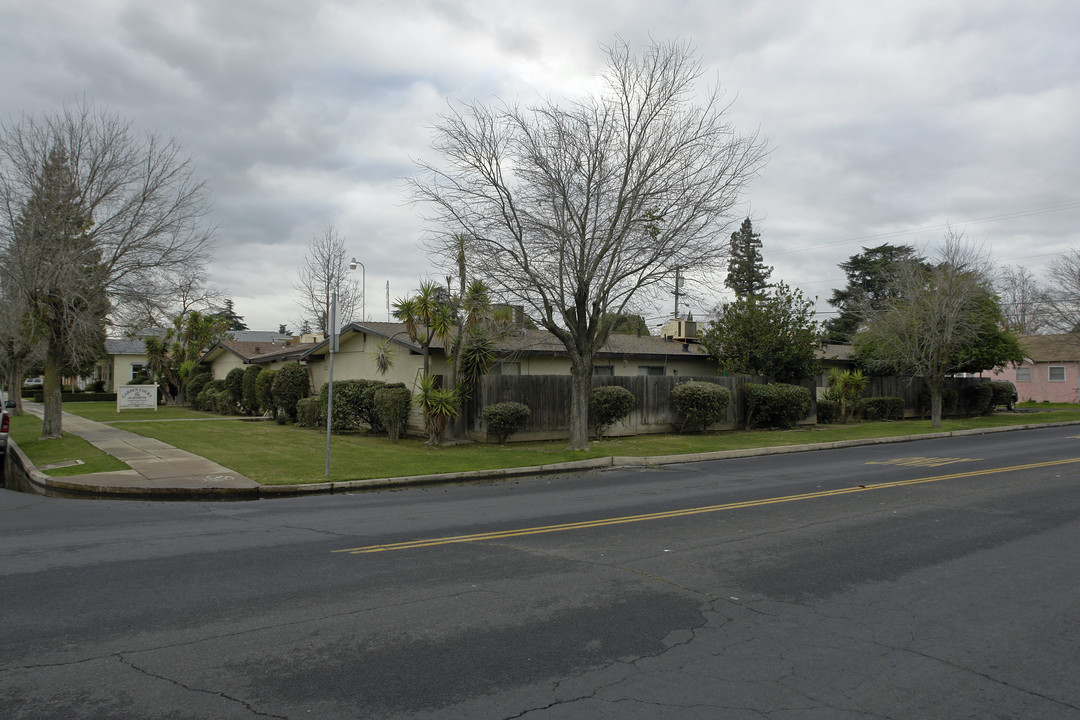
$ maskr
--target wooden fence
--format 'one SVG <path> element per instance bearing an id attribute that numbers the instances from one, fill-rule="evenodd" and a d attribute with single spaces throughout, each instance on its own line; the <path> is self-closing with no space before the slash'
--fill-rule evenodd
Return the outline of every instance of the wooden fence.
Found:
<path id="1" fill-rule="evenodd" d="M 477 440 L 486 441 L 486 429 L 481 418 L 482 407 L 500 402 L 511 401 L 523 403 L 531 409 L 530 421 L 523 431 L 514 435 L 513 440 L 558 439 L 568 437 L 571 379 L 569 375 L 485 376 L 464 409 L 469 435 Z M 671 393 L 676 384 L 693 380 L 719 384 L 732 393 L 725 419 L 715 425 L 713 429 L 736 429 L 745 427 L 745 384 L 767 382 L 761 377 L 741 375 L 731 377 L 709 376 L 595 376 L 592 386 L 617 385 L 627 388 L 636 398 L 635 408 L 627 419 L 609 429 L 609 435 L 631 435 L 670 432 L 676 430 L 674 413 L 670 401 Z M 863 397 L 887 396 L 904 398 L 907 417 L 915 417 L 923 413 L 925 383 L 919 379 L 901 378 L 870 378 Z M 805 383 L 814 401 L 811 413 L 806 422 L 816 422 L 816 388 L 824 386 L 823 376 Z M 955 378 L 948 381 L 958 391 L 965 385 L 982 382 L 981 378 Z"/>

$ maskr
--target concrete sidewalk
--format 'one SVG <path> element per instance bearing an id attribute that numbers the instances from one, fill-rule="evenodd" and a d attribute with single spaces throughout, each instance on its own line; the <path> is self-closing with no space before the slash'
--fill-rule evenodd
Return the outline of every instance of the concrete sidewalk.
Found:
<path id="1" fill-rule="evenodd" d="M 95 447 L 127 464 L 130 470 L 57 477 L 46 476 L 38 471 L 33 474 L 31 481 L 49 488 L 72 492 L 125 495 L 241 495 L 249 493 L 257 495 L 260 484 L 212 461 L 154 439 L 143 437 L 109 425 L 93 421 L 65 412 L 62 421 L 64 431 L 83 438 Z M 42 404 L 23 401 L 27 412 L 42 418 L 44 410 Z M 32 466 L 27 466 L 28 476 Z"/>

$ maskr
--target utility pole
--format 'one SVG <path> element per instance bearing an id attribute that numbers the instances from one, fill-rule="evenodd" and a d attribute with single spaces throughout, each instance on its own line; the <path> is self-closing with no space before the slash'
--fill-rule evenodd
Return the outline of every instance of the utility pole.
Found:
<path id="1" fill-rule="evenodd" d="M 679 311 L 680 283 L 680 267 L 675 267 L 675 288 L 673 294 L 675 299 L 674 308 L 674 313 L 673 318 L 676 319 L 680 318 Z"/>

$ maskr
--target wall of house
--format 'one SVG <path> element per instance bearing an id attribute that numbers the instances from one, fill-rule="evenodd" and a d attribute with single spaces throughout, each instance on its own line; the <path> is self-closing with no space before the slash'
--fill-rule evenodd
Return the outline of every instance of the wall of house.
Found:
<path id="1" fill-rule="evenodd" d="M 1056 403 L 1080 403 L 1080 362 L 1053 362 L 1051 363 L 1026 363 L 1018 367 L 1030 369 L 1030 381 L 1018 379 L 1018 368 L 1012 366 L 993 372 L 993 379 L 1013 382 L 1017 389 L 1019 401 L 1049 402 Z M 1051 366 L 1065 368 L 1065 378 L 1063 382 L 1049 380 Z"/>
<path id="2" fill-rule="evenodd" d="M 147 360 L 146 354 L 119 354 L 112 356 L 112 373 L 111 384 L 107 382 L 107 392 L 116 392 L 119 385 L 129 384 L 133 376 L 132 367 L 132 363 L 141 364 L 145 364 Z"/>
<path id="3" fill-rule="evenodd" d="M 339 351 L 334 354 L 334 380 L 357 379 L 379 380 L 388 383 L 403 383 L 411 389 L 422 372 L 423 364 L 422 355 L 412 353 L 400 346 L 394 346 L 391 368 L 384 374 L 379 373 L 373 355 L 379 347 L 380 338 L 362 333 L 349 333 L 341 337 Z M 329 360 L 325 356 L 321 359 L 309 359 L 308 366 L 313 392 L 318 392 L 329 377 Z M 449 375 L 449 366 L 439 353 L 430 357 L 430 373 L 438 375 Z"/>
<path id="4" fill-rule="evenodd" d="M 210 365 L 210 369 L 214 380 L 224 380 L 229 372 L 236 367 L 244 368 L 244 360 L 231 352 L 222 352 Z"/>

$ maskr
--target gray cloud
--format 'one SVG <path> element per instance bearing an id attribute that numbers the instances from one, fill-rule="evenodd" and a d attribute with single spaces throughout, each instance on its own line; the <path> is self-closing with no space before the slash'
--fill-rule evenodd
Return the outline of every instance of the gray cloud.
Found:
<path id="1" fill-rule="evenodd" d="M 418 246 L 426 231 L 420 209 L 409 206 L 403 185 L 416 157 L 431 158 L 429 127 L 451 102 L 570 95 L 590 86 L 603 64 L 601 45 L 619 36 L 640 47 L 650 40 L 689 39 L 701 52 L 706 81 L 719 82 L 733 102 L 729 117 L 743 131 L 761 130 L 771 140 L 774 155 L 739 209 L 756 219 L 774 275 L 824 299 L 843 277 L 836 265 L 864 246 L 885 241 L 931 243 L 949 221 L 991 246 L 999 257 L 1037 270 L 1076 243 L 1080 144 L 1080 46 L 1074 39 L 1080 8 L 1071 2 L 1014 3 L 977 1 L 813 2 L 628 2 L 404 0 L 397 2 L 254 2 L 95 0 L 76 4 L 55 0 L 28 3 L 0 0 L 0 116 L 46 111 L 86 95 L 146 128 L 182 137 L 201 173 L 211 179 L 219 241 L 212 273 L 253 327 L 272 328 L 297 316 L 291 289 L 308 239 L 332 222 L 366 265 L 369 315 L 383 320 L 387 281 L 393 297 L 405 294 L 437 266 Z M 698 298 L 701 312 L 722 298 L 717 289 Z"/>

